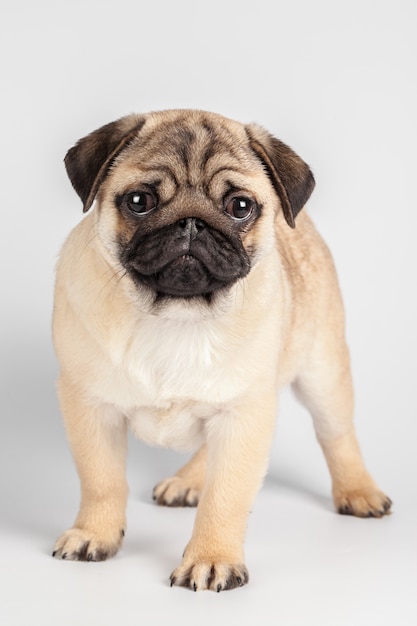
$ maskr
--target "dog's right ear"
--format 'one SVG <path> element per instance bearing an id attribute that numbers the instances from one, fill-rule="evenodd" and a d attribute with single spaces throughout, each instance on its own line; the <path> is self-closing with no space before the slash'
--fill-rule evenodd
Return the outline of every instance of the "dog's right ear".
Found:
<path id="1" fill-rule="evenodd" d="M 131 114 L 116 121 L 103 126 L 78 141 L 67 153 L 64 160 L 67 173 L 73 186 L 83 203 L 83 209 L 86 213 L 93 203 L 98 190 L 105 178 L 113 161 L 137 134 L 145 123 L 145 116 Z"/>

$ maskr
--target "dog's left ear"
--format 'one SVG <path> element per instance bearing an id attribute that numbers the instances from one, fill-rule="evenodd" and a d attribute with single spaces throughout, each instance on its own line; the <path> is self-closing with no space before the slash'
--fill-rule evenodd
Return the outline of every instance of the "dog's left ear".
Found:
<path id="1" fill-rule="evenodd" d="M 101 184 L 105 178 L 113 161 L 117 156 L 137 134 L 145 122 L 145 117 L 134 114 L 131 114 L 99 128 L 80 140 L 68 151 L 64 160 L 67 173 L 73 186 L 83 203 L 85 213 L 90 208 Z"/>
<path id="2" fill-rule="evenodd" d="M 295 228 L 295 218 L 310 197 L 315 185 L 313 174 L 308 166 L 292 149 L 256 124 L 246 125 L 246 131 L 248 135 L 251 147 L 263 163 L 274 188 L 281 201 L 284 216 L 290 227 Z"/>

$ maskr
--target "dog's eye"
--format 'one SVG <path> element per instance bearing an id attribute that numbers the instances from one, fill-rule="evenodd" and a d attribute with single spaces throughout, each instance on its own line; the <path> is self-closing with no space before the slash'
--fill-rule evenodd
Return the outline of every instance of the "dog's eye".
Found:
<path id="1" fill-rule="evenodd" d="M 152 194 L 144 192 L 135 192 L 127 194 L 126 199 L 126 204 L 129 210 L 133 213 L 137 215 L 143 215 L 148 213 L 156 207 L 156 203 L 155 199 Z"/>
<path id="2" fill-rule="evenodd" d="M 254 209 L 255 203 L 250 198 L 237 196 L 239 197 L 234 197 L 227 201 L 225 207 L 225 211 L 232 217 L 237 220 L 243 220 L 248 219 L 251 215 Z"/>

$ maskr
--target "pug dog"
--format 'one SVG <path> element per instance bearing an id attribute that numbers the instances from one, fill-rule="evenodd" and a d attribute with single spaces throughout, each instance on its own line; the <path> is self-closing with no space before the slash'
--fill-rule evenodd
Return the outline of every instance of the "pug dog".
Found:
<path id="1" fill-rule="evenodd" d="M 60 366 L 59 395 L 67 434 L 81 483 L 81 506 L 73 527 L 58 538 L 52 555 L 67 560 L 102 561 L 116 554 L 125 535 L 127 490 L 125 470 L 128 427 L 147 444 L 195 452 L 193 458 L 173 476 L 161 481 L 152 492 L 157 504 L 169 506 L 197 506 L 194 529 L 180 564 L 171 575 L 171 585 L 219 591 L 242 586 L 249 581 L 243 547 L 248 514 L 267 469 L 280 389 L 290 384 L 310 412 L 331 476 L 335 507 L 338 513 L 363 517 L 381 517 L 389 512 L 392 501 L 378 488 L 364 465 L 353 425 L 353 395 L 348 349 L 345 342 L 343 308 L 332 257 L 303 208 L 316 184 L 308 166 L 293 150 L 256 124 L 245 125 L 216 114 L 195 110 L 171 110 L 146 114 L 132 114 L 104 126 L 79 141 L 65 156 L 66 171 L 87 213 L 95 202 L 95 207 L 70 234 L 62 250 L 57 267 L 53 328 L 55 348 Z"/>

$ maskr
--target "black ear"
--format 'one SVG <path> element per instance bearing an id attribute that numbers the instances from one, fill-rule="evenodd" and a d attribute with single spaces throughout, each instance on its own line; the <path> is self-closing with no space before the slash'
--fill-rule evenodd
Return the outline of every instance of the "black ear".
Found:
<path id="1" fill-rule="evenodd" d="M 85 213 L 91 207 L 100 185 L 104 180 L 113 161 L 139 131 L 145 122 L 145 117 L 132 114 L 102 127 L 81 139 L 67 153 L 64 160 L 67 173 L 73 186 L 83 203 Z"/>
<path id="2" fill-rule="evenodd" d="M 252 124 L 245 127 L 251 147 L 264 164 L 273 186 L 280 199 L 285 219 L 291 228 L 295 228 L 295 218 L 310 197 L 315 185 L 313 174 L 308 166 L 294 151 L 285 144 L 271 135 L 260 126 Z"/>

